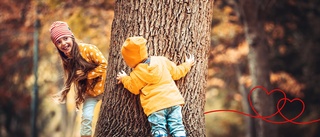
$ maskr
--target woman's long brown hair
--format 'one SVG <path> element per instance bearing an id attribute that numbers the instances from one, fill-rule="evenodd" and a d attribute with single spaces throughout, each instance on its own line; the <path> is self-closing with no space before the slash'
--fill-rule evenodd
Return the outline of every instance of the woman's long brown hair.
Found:
<path id="1" fill-rule="evenodd" d="M 64 70 L 65 74 L 65 78 L 64 87 L 61 92 L 62 100 L 64 101 L 66 98 L 67 94 L 70 90 L 72 83 L 74 83 L 76 92 L 76 107 L 79 108 L 80 104 L 84 102 L 86 90 L 90 89 L 94 89 L 93 88 L 96 83 L 95 79 L 94 82 L 90 84 L 87 80 L 87 76 L 89 71 L 97 67 L 98 65 L 93 63 L 87 62 L 81 55 L 79 49 L 79 47 L 74 37 L 71 37 L 73 41 L 73 44 L 70 56 L 72 57 L 67 57 L 64 53 L 57 48 L 59 52 L 60 57 L 61 57 Z M 84 73 L 84 75 L 77 75 L 76 72 L 78 70 L 82 70 Z"/>

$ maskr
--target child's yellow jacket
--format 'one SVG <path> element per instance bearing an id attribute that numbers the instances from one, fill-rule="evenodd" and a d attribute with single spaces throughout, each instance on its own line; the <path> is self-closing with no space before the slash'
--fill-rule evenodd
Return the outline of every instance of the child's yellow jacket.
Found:
<path id="1" fill-rule="evenodd" d="M 180 105 L 184 104 L 184 99 L 181 94 L 174 81 L 179 79 L 187 74 L 190 70 L 191 66 L 186 63 L 183 63 L 177 66 L 176 64 L 169 60 L 165 57 L 159 56 L 150 56 L 150 64 L 141 63 L 136 66 L 129 76 L 123 77 L 121 82 L 123 83 L 124 87 L 134 94 L 140 94 L 140 98 L 141 104 L 144 110 L 144 112 L 148 117 L 152 113 L 156 111 L 176 105 Z"/>
<path id="2" fill-rule="evenodd" d="M 96 97 L 104 92 L 104 88 L 106 77 L 107 60 L 105 58 L 98 48 L 95 46 L 90 44 L 80 43 L 79 44 L 79 48 L 81 56 L 88 62 L 94 63 L 98 65 L 95 69 L 91 70 L 88 74 L 88 82 L 92 82 L 92 79 L 99 77 L 99 82 L 97 82 L 92 91 L 88 87 L 87 94 L 87 95 Z"/>

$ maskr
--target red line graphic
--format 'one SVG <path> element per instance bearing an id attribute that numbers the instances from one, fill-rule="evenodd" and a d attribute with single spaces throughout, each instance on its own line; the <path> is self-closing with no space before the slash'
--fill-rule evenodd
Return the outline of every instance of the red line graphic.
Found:
<path id="1" fill-rule="evenodd" d="M 253 115 L 242 112 L 235 110 L 211 110 L 204 113 L 205 115 L 207 114 L 219 112 L 228 112 L 237 113 L 245 116 L 249 116 L 249 117 L 261 119 L 267 122 L 273 123 L 274 124 L 278 124 L 291 123 L 300 125 L 307 124 L 315 123 L 320 121 L 320 118 L 318 119 L 313 120 L 305 122 L 300 122 L 294 121 L 297 119 L 303 114 L 305 110 L 305 106 L 304 101 L 299 98 L 289 99 L 286 97 L 286 93 L 280 89 L 274 89 L 270 91 L 269 91 L 265 88 L 262 86 L 257 86 L 253 88 L 252 88 L 249 93 L 247 97 L 249 103 L 252 110 L 255 114 L 256 115 Z M 251 96 L 254 91 L 258 91 L 255 89 L 261 89 L 268 95 L 278 92 L 282 94 L 283 96 L 277 103 L 276 105 L 277 111 L 272 114 L 268 116 L 261 116 L 254 107 L 252 103 Z M 291 103 L 296 101 L 301 103 L 302 107 L 300 113 L 296 116 L 290 119 L 284 115 L 281 111 L 283 109 L 287 102 Z M 277 121 L 272 120 L 268 119 L 271 118 L 275 116 L 275 115 L 279 115 L 285 120 L 283 121 Z M 281 104 L 282 102 L 282 106 Z"/>

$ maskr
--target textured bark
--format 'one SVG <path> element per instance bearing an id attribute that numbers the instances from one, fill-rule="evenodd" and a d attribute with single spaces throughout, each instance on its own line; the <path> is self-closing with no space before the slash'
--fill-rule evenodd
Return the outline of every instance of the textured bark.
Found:
<path id="1" fill-rule="evenodd" d="M 153 1 L 135 0 L 127 1 L 117 0 L 115 8 L 115 15 L 112 26 L 112 32 L 110 50 L 107 72 L 106 92 L 105 92 L 95 133 L 95 136 L 101 137 L 110 136 L 132 136 L 139 137 L 151 136 L 150 131 L 150 126 L 140 104 L 139 97 L 132 94 L 128 91 L 124 89 L 122 85 L 117 85 L 116 76 L 120 70 L 125 70 L 127 73 L 131 71 L 125 64 L 120 53 L 121 45 L 127 37 L 134 36 L 144 36 L 148 41 L 147 43 L 149 55 L 158 55 L 165 56 L 179 64 L 184 61 L 184 57 L 188 53 L 194 54 L 197 61 L 187 76 L 178 81 L 177 84 L 185 99 L 186 103 L 183 109 L 183 119 L 188 135 L 196 137 L 205 136 L 204 106 L 205 104 L 205 93 L 207 74 L 208 53 L 210 42 L 210 25 L 212 14 L 210 10 L 213 6 L 213 0 L 203 0 L 199 1 L 183 0 L 159 0 Z"/>
<path id="2" fill-rule="evenodd" d="M 240 0 L 238 2 L 241 16 L 244 22 L 245 36 L 247 41 L 249 45 L 249 49 L 248 60 L 250 73 L 252 80 L 252 86 L 262 86 L 267 89 L 271 89 L 270 78 L 269 60 L 268 57 L 269 51 L 267 39 L 264 30 L 264 23 L 267 10 L 274 2 L 273 0 L 269 1 L 265 0 L 258 1 L 254 0 Z M 275 112 L 275 106 L 272 95 L 267 95 L 263 90 L 257 89 L 260 91 L 254 91 L 252 95 L 252 102 L 259 115 L 264 116 L 269 116 Z M 260 119 L 257 119 L 255 124 L 256 134 L 257 137 L 277 137 L 276 125 L 266 122 Z"/>

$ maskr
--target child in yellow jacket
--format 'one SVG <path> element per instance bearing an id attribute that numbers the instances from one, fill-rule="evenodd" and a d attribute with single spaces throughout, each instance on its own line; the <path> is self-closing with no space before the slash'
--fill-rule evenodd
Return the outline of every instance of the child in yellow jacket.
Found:
<path id="1" fill-rule="evenodd" d="M 168 125 L 170 134 L 175 137 L 180 136 L 186 136 L 186 132 L 182 120 L 181 106 L 185 103 L 181 94 L 174 81 L 179 79 L 187 74 L 195 63 L 194 56 L 186 57 L 186 62 L 177 66 L 176 64 L 165 57 L 161 56 L 154 56 L 148 57 L 146 44 L 147 40 L 142 37 L 128 37 L 121 48 L 122 55 L 127 65 L 133 69 L 129 76 L 123 71 L 119 72 L 117 76 L 117 80 L 124 85 L 125 88 L 135 95 L 140 95 L 140 101 L 145 114 L 148 116 L 148 120 L 151 125 L 151 132 L 154 137 L 163 136 L 167 136 L 167 130 L 166 126 Z"/>
<path id="2" fill-rule="evenodd" d="M 55 21 L 51 26 L 50 31 L 51 39 L 57 49 L 62 61 L 63 67 L 65 74 L 66 79 L 62 91 L 54 95 L 53 98 L 60 103 L 64 102 L 67 95 L 70 90 L 72 83 L 75 85 L 76 93 L 76 104 L 77 108 L 83 103 L 82 113 L 81 128 L 80 133 L 82 137 L 90 137 L 92 134 L 92 120 L 95 107 L 97 103 L 101 98 L 104 88 L 106 77 L 106 72 L 107 62 L 103 55 L 97 47 L 91 44 L 79 43 L 75 41 L 75 38 L 67 23 L 60 21 Z"/>

